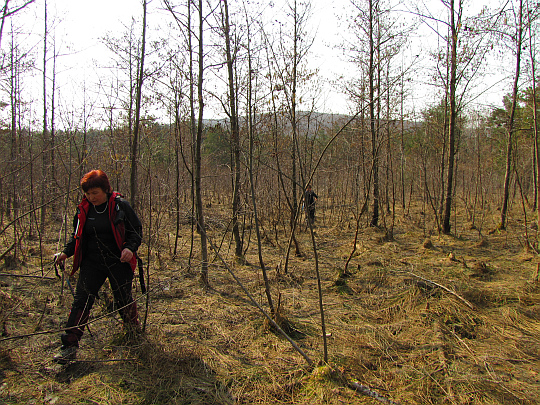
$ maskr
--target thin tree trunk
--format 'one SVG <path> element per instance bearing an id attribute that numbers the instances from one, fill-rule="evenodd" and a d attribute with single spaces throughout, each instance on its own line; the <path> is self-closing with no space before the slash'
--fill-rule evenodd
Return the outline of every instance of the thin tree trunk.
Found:
<path id="1" fill-rule="evenodd" d="M 536 198 L 535 202 L 537 211 L 537 223 L 539 231 L 540 229 L 540 183 L 539 185 L 540 177 L 540 149 L 539 130 L 537 108 L 537 98 L 536 69 L 535 71 L 536 63 L 534 53 L 532 23 L 530 19 L 532 13 L 527 12 L 529 19 L 528 23 L 529 37 L 529 50 L 531 62 L 532 86 L 532 102 L 533 124 L 533 135 L 536 157 L 536 164 L 535 169 L 536 177 L 535 192 Z"/>
<path id="2" fill-rule="evenodd" d="M 514 80 L 512 94 L 512 103 L 507 127 L 508 133 L 507 144 L 506 167 L 504 186 L 503 205 L 501 211 L 501 218 L 500 229 L 506 229 L 509 194 L 510 180 L 512 170 L 513 140 L 515 111 L 517 105 L 518 85 L 519 81 L 521 57 L 522 39 L 522 0 L 520 0 L 519 3 L 517 36 L 516 41 L 516 63 Z"/>
<path id="3" fill-rule="evenodd" d="M 176 229 L 175 234 L 175 239 L 173 253 L 173 257 L 176 257 L 177 253 L 179 236 L 180 228 L 180 148 L 181 142 L 180 119 L 179 113 L 180 103 L 177 92 L 175 92 L 175 125 L 174 129 L 175 133 L 175 181 L 176 185 L 175 206 L 176 211 L 175 216 Z"/>
<path id="4" fill-rule="evenodd" d="M 400 119 L 401 123 L 400 142 L 400 159 L 401 165 L 400 163 L 401 177 L 401 201 L 402 209 L 405 210 L 405 164 L 406 164 L 404 148 L 404 77 L 402 73 L 401 81 L 402 83 L 400 99 Z"/>
<path id="5" fill-rule="evenodd" d="M 191 185 L 190 189 L 191 207 L 191 212 L 195 219 L 197 219 L 195 197 L 195 163 L 197 140 L 197 130 L 195 112 L 195 90 L 194 67 L 192 35 L 192 27 L 191 8 L 192 0 L 187 0 L 187 35 L 189 59 L 189 93 L 190 115 L 190 130 L 192 142 L 191 143 L 191 167 L 192 169 L 190 173 Z M 197 220 L 191 221 L 192 227 L 190 245 L 190 252 L 188 262 L 190 269 L 194 250 L 195 238 L 195 234 L 194 229 L 197 225 Z"/>
<path id="6" fill-rule="evenodd" d="M 10 130 L 11 134 L 10 161 L 13 172 L 11 180 L 11 193 L 8 193 L 8 198 L 5 204 L 5 210 L 8 217 L 11 216 L 12 210 L 15 210 L 16 192 L 16 171 L 18 165 L 16 158 L 17 154 L 17 83 L 16 78 L 18 73 L 17 68 L 18 64 L 16 64 L 16 54 L 15 56 L 16 48 L 14 42 L 15 40 L 12 32 L 12 37 L 10 57 L 11 70 L 10 85 L 11 117 L 11 126 Z M 3 200 L 0 204 L 4 204 Z M 13 235 L 17 235 L 15 231 Z"/>
<path id="7" fill-rule="evenodd" d="M 1 44 L 2 36 L 5 23 L 5 20 L 8 14 L 9 6 L 9 1 L 11 0 L 5 0 L 5 2 L 3 10 L 3 14 L 1 19 L 0 28 L 0 46 Z"/>
<path id="8" fill-rule="evenodd" d="M 55 127 L 55 104 L 56 82 L 56 63 L 57 59 L 56 50 L 56 44 L 57 43 L 53 42 L 53 58 L 52 75 L 51 98 L 51 118 L 50 141 L 50 163 L 51 183 L 58 184 L 56 178 L 55 151 L 56 138 Z"/>
<path id="9" fill-rule="evenodd" d="M 224 27 L 226 55 L 226 60 L 228 75 L 229 99 L 229 116 L 231 124 L 231 142 L 233 162 L 233 181 L 232 222 L 232 229 L 235 242 L 235 254 L 238 259 L 243 256 L 243 245 L 239 230 L 238 217 L 240 206 L 240 150 L 238 112 L 237 108 L 235 82 L 234 67 L 234 57 L 231 51 L 230 26 L 229 21 L 228 4 L 228 0 L 223 0 L 224 12 L 224 19 L 223 23 Z"/>
<path id="10" fill-rule="evenodd" d="M 203 1 L 199 0 L 198 4 L 199 20 L 198 73 L 197 87 L 198 95 L 198 107 L 197 132 L 196 136 L 195 153 L 194 182 L 195 180 L 195 202 L 197 214 L 197 227 L 200 235 L 201 249 L 201 265 L 200 280 L 204 287 L 209 287 L 208 272 L 208 259 L 207 238 L 206 233 L 202 199 L 201 179 L 201 169 L 202 161 L 201 156 L 203 129 L 203 111 L 204 107 L 203 92 L 203 75 L 204 71 L 203 56 L 203 24 L 204 20 L 203 11 Z"/>
<path id="11" fill-rule="evenodd" d="M 42 177 L 40 194 L 41 198 L 41 206 L 42 204 L 39 230 L 39 234 L 42 235 L 45 229 L 46 215 L 46 204 L 45 206 L 47 183 L 47 177 L 49 163 L 48 159 L 49 155 L 46 151 L 48 143 L 47 100 L 47 46 L 48 34 L 47 11 L 47 1 L 45 0 L 44 5 L 44 30 L 43 53 L 43 128 L 42 141 L 43 139 L 42 170 L 43 179 Z"/>
<path id="12" fill-rule="evenodd" d="M 375 114 L 375 64 L 374 21 L 374 8 L 375 6 L 373 0 L 369 0 L 369 45 L 370 49 L 369 62 L 369 106 L 370 126 L 373 168 L 373 208 L 370 226 L 378 226 L 379 218 L 379 175 L 377 137 L 377 132 Z"/>
<path id="13" fill-rule="evenodd" d="M 536 195 L 537 197 L 536 206 L 538 213 L 538 219 L 537 217 L 538 225 L 538 229 L 540 229 L 540 190 L 537 188 L 540 188 L 539 179 L 540 181 L 540 151 L 539 128 L 537 112 L 538 107 L 537 102 L 536 83 L 534 61 L 532 67 L 533 81 L 532 99 L 533 115 L 533 123 L 534 137 L 536 156 L 536 171 L 537 185 Z"/>
<path id="14" fill-rule="evenodd" d="M 291 238 L 295 245 L 295 252 L 298 257 L 300 253 L 299 245 L 296 239 L 295 233 L 296 223 L 295 224 L 298 209 L 297 184 L 297 159 L 296 155 L 297 141 L 297 133 L 296 110 L 297 102 L 296 98 L 297 86 L 297 69 L 299 61 L 298 48 L 298 43 L 299 39 L 298 34 L 298 24 L 297 1 L 294 0 L 294 29 L 293 52 L 292 90 L 291 103 L 291 115 L 292 137 L 291 159 L 292 169 L 291 177 L 292 195 L 291 202 L 292 202 L 290 222 L 291 222 Z"/>
<path id="15" fill-rule="evenodd" d="M 458 22 L 455 21 L 455 15 L 454 0 L 450 0 L 450 9 L 451 47 L 450 70 L 449 97 L 450 105 L 450 114 L 448 134 L 448 167 L 445 204 L 442 229 L 444 234 L 449 234 L 451 229 L 451 223 L 450 225 L 453 190 L 454 163 L 455 159 L 455 138 L 457 122 L 456 91 L 457 52 L 458 40 L 457 26 L 461 23 L 461 7 L 458 16 Z"/>
<path id="16" fill-rule="evenodd" d="M 17 123 L 18 105 L 18 84 L 17 77 L 19 73 L 16 52 L 16 47 L 14 43 L 15 39 L 12 31 L 11 54 L 11 71 L 10 90 L 11 112 L 11 137 L 10 160 L 13 173 L 10 180 L 10 189 L 8 192 L 8 198 L 6 204 L 6 214 L 10 217 L 16 218 L 18 213 L 18 196 L 17 191 L 19 187 L 17 185 L 17 169 L 19 165 L 17 157 L 18 155 Z M 13 227 L 14 258 L 18 257 L 17 235 L 18 233 L 18 221 L 15 221 Z M 2 214 L 0 216 L 0 221 L 3 222 Z M 7 1 L 5 7 L 7 8 Z"/>
<path id="17" fill-rule="evenodd" d="M 275 317 L 275 310 L 271 293 L 269 280 L 262 254 L 262 243 L 259 224 L 257 208 L 257 202 L 255 188 L 255 183 L 253 173 L 254 133 L 253 115 L 252 94 L 252 73 L 249 30 L 249 24 L 248 27 L 248 68 L 249 76 L 247 94 L 249 142 L 249 174 L 251 190 L 251 194 L 254 218 L 256 232 L 258 251 L 258 255 L 265 286 L 265 292 L 272 317 Z"/>
<path id="18" fill-rule="evenodd" d="M 136 89 L 135 123 L 133 133 L 133 139 L 131 147 L 131 162 L 130 185 L 130 197 L 132 206 L 136 209 L 138 202 L 138 197 L 137 193 L 138 185 L 137 173 L 138 165 L 137 159 L 138 155 L 138 146 L 140 134 L 140 122 L 142 91 L 144 76 L 145 45 L 146 43 L 146 29 L 147 7 L 147 0 L 143 0 L 143 20 L 140 61 L 138 65 Z"/>

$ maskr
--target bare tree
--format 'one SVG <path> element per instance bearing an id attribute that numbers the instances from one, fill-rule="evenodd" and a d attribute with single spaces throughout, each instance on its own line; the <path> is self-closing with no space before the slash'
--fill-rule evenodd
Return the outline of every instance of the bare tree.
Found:
<path id="1" fill-rule="evenodd" d="M 459 115 L 465 106 L 465 97 L 473 98 L 467 90 L 472 84 L 474 79 L 486 64 L 482 63 L 487 55 L 489 46 L 487 34 L 497 22 L 498 14 L 489 16 L 484 8 L 479 15 L 470 17 L 464 15 L 465 0 L 441 0 L 449 19 L 444 20 L 433 15 L 429 9 L 417 13 L 438 36 L 446 46 L 433 55 L 437 60 L 443 62 L 442 67 L 436 72 L 436 76 L 442 83 L 444 90 L 444 104 L 446 111 L 446 138 L 442 153 L 441 176 L 442 203 L 441 208 L 441 229 L 443 233 L 450 233 L 451 229 L 450 223 L 455 191 L 455 164 L 458 147 L 459 133 L 458 129 Z M 446 32 L 441 32 L 431 26 L 432 22 L 436 25 L 442 24 Z"/>
<path id="2" fill-rule="evenodd" d="M 34 2 L 36 0 L 30 0 L 24 1 L 22 5 L 17 5 L 12 8 L 14 9 L 9 9 L 10 1 L 11 0 L 5 0 L 4 5 L 0 11 L 2 13 L 0 25 L 0 43 L 1 45 L 3 30 L 4 30 L 5 22 L 6 18 L 7 18 L 22 10 L 23 9 Z"/>
<path id="3" fill-rule="evenodd" d="M 367 190 L 368 196 L 372 191 L 373 199 L 370 226 L 380 226 L 381 188 L 380 170 L 382 166 L 381 156 L 383 145 L 387 146 L 387 165 L 389 169 L 390 145 L 389 140 L 391 97 L 393 91 L 394 81 L 390 79 L 390 71 L 393 57 L 400 51 L 405 35 L 405 31 L 396 27 L 398 20 L 392 17 L 390 4 L 379 0 L 369 0 L 368 2 L 352 1 L 355 12 L 355 18 L 351 21 L 350 25 L 354 40 L 346 44 L 351 60 L 362 74 L 348 82 L 346 91 L 358 111 L 363 110 L 363 105 L 367 103 L 368 111 L 368 129 L 371 154 L 371 178 L 372 190 Z M 386 102 L 386 142 L 383 138 L 381 129 L 384 125 L 381 116 L 383 108 L 382 104 Z M 383 85 L 382 75 L 384 71 L 386 75 Z"/>
<path id="4" fill-rule="evenodd" d="M 379 115 L 380 98 L 375 96 L 375 91 L 380 92 L 380 79 L 376 74 L 380 65 L 375 63 L 376 51 L 380 53 L 380 35 L 376 31 L 379 20 L 379 0 L 368 0 L 368 32 L 367 32 L 369 48 L 368 77 L 369 93 L 369 112 L 371 143 L 371 149 L 373 165 L 372 175 L 373 177 L 373 208 L 370 226 L 378 226 L 379 220 L 379 202 L 380 198 L 379 189 L 379 120 L 377 119 Z"/>
<path id="5" fill-rule="evenodd" d="M 240 132 L 238 111 L 237 98 L 237 80 L 235 72 L 235 67 L 237 50 L 232 48 L 231 31 L 229 19 L 229 9 L 227 0 L 223 0 L 222 14 L 222 27 L 225 43 L 225 51 L 228 81 L 228 105 L 229 109 L 227 113 L 230 121 L 231 133 L 232 165 L 233 179 L 232 178 L 233 190 L 232 213 L 232 229 L 235 242 L 235 254 L 237 258 L 241 258 L 243 254 L 243 246 L 239 229 L 240 193 L 241 170 L 240 161 Z"/>
<path id="6" fill-rule="evenodd" d="M 136 91 L 135 122 L 131 147 L 131 158 L 130 197 L 133 207 L 137 207 L 137 190 L 138 186 L 137 182 L 138 152 L 138 147 L 140 135 L 140 124 L 142 89 L 144 78 L 144 67 L 146 38 L 146 32 L 147 4 L 147 0 L 143 0 L 143 15 L 142 26 L 141 51 L 137 71 Z"/>
<path id="7" fill-rule="evenodd" d="M 294 243 L 296 256 L 301 255 L 299 243 L 296 238 L 296 227 L 300 206 L 299 202 L 303 199 L 303 186 L 299 169 L 298 108 L 300 97 L 300 84 L 309 74 L 304 68 L 305 59 L 313 43 L 313 39 L 306 31 L 309 18 L 311 14 L 311 3 L 300 3 L 295 0 L 288 7 L 288 15 L 292 17 L 290 35 L 280 29 L 277 50 L 274 45 L 267 41 L 268 53 L 268 67 L 270 71 L 272 99 L 271 100 L 274 111 L 274 134 L 276 138 L 279 132 L 278 128 L 284 126 L 281 119 L 282 114 L 286 115 L 288 127 L 284 128 L 290 132 L 289 153 L 290 173 L 284 174 L 278 158 L 276 159 L 280 180 L 290 212 L 289 221 L 291 232 L 284 269 L 287 273 L 290 250 L 290 246 Z M 286 188 L 285 177 L 290 183 L 290 188 Z M 299 186 L 302 186 L 302 192 L 298 192 Z M 282 104 L 276 103 L 277 98 Z M 277 137 L 274 143 L 277 147 Z"/>
<path id="8" fill-rule="evenodd" d="M 205 17 L 203 11 L 203 0 L 198 0 L 198 44 L 197 87 L 198 115 L 196 123 L 194 119 L 195 114 L 193 90 L 191 90 L 191 104 L 192 126 L 194 141 L 194 190 L 196 214 L 198 234 L 200 234 L 201 252 L 201 265 L 200 278 L 202 285 L 209 288 L 208 269 L 208 246 L 203 207 L 202 196 L 202 176 L 201 172 L 202 160 L 201 152 L 202 148 L 203 128 L 204 96 L 203 95 L 204 53 L 203 38 Z M 192 61 L 191 32 L 190 25 L 188 25 L 190 34 L 189 33 L 190 44 L 189 49 L 191 62 Z M 194 84 L 193 76 L 189 87 L 193 88 Z M 190 74 L 193 74 L 194 65 L 191 65 Z"/>
<path id="9" fill-rule="evenodd" d="M 450 108 L 449 113 L 448 138 L 448 159 L 446 185 L 446 192 L 442 225 L 442 232 L 448 234 L 452 228 L 450 222 L 453 196 L 454 176 L 454 169 L 456 145 L 456 130 L 458 113 L 456 99 L 457 73 L 457 54 L 459 29 L 462 23 L 462 1 L 458 0 L 458 6 L 456 9 L 455 0 L 449 0 L 449 12 L 450 16 L 449 21 L 450 39 L 449 37 L 450 46 L 449 69 L 448 92 Z"/>
<path id="10" fill-rule="evenodd" d="M 187 79 L 188 83 L 189 111 L 189 131 L 191 135 L 191 171 L 188 167 L 191 177 L 191 191 L 192 211 L 194 211 L 194 224 L 200 237 L 200 254 L 201 258 L 200 279 L 202 286 L 209 288 L 208 271 L 208 241 L 206 230 L 202 197 L 202 144 L 203 138 L 204 86 L 204 48 L 203 37 L 206 18 L 203 11 L 203 1 L 199 0 L 195 6 L 198 16 L 198 28 L 197 35 L 195 35 L 195 28 L 192 21 L 192 10 L 194 6 L 193 0 L 187 0 L 187 10 L 185 23 L 180 17 L 169 0 L 164 0 L 164 4 L 175 20 L 177 24 L 185 34 L 188 59 Z M 197 51 L 195 51 L 194 38 L 198 41 Z M 193 231 L 190 258 L 193 250 Z M 188 166 L 183 153 L 182 155 L 186 167 Z"/>
<path id="11" fill-rule="evenodd" d="M 40 197 L 41 201 L 41 211 L 39 231 L 41 236 L 45 230 L 46 220 L 46 213 L 47 207 L 46 202 L 47 196 L 46 194 L 48 178 L 49 162 L 50 153 L 45 152 L 48 148 L 49 144 L 48 113 L 47 86 L 47 68 L 48 46 L 49 34 L 48 17 L 47 0 L 44 0 L 44 30 L 43 37 L 42 82 L 43 99 L 42 136 L 42 149 L 44 152 L 42 155 L 42 173 L 43 177 L 41 181 Z"/>
<path id="12" fill-rule="evenodd" d="M 537 36 L 537 31 L 534 30 L 533 25 L 535 21 L 539 17 L 538 12 L 538 4 L 536 4 L 536 8 L 532 9 L 530 2 L 527 2 L 526 15 L 527 13 L 527 26 L 529 38 L 529 54 L 531 66 L 531 76 L 532 84 L 531 93 L 532 101 L 531 99 L 533 120 L 533 135 L 535 155 L 536 159 L 535 174 L 536 185 L 535 192 L 536 198 L 535 203 L 538 211 L 537 216 L 537 224 L 540 230 L 540 193 L 538 189 L 540 186 L 540 145 L 538 115 L 537 111 L 538 107 L 537 100 L 537 88 L 536 65 L 536 53 L 535 40 Z"/>
<path id="13" fill-rule="evenodd" d="M 258 256 L 264 282 L 266 296 L 270 310 L 271 316 L 275 319 L 276 311 L 271 292 L 269 279 L 266 266 L 262 254 L 262 239 L 260 227 L 260 223 L 258 213 L 257 197 L 254 172 L 254 149 L 256 130 L 255 131 L 256 103 L 254 96 L 256 86 L 255 79 L 255 70 L 253 65 L 252 48 L 251 21 L 245 9 L 246 19 L 246 28 L 247 32 L 245 48 L 247 52 L 248 70 L 246 102 L 247 118 L 247 125 L 249 141 L 248 173 L 250 182 L 251 198 L 257 241 L 257 246 Z"/>
<path id="14" fill-rule="evenodd" d="M 507 131 L 506 168 L 504 184 L 503 201 L 501 212 L 501 218 L 500 229 L 506 229 L 506 228 L 510 183 L 510 179 L 512 172 L 513 147 L 515 127 L 514 123 L 518 94 L 518 87 L 521 68 L 521 56 L 523 40 L 523 0 L 519 0 L 517 14 L 515 9 L 511 9 L 515 17 L 515 33 L 512 38 L 515 48 L 515 70 L 512 91 L 512 100 L 507 125 L 506 127 Z"/>

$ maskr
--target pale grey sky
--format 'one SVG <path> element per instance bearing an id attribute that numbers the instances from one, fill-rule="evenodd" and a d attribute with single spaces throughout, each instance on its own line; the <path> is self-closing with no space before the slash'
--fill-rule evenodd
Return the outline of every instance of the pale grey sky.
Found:
<path id="1" fill-rule="evenodd" d="M 140 19 L 142 9 L 141 0 L 47 0 L 50 23 L 54 21 L 56 42 L 59 49 L 67 55 L 61 57 L 58 62 L 59 78 L 67 79 L 60 91 L 65 100 L 70 92 L 80 92 L 81 88 L 98 80 L 99 70 L 96 66 L 105 64 L 112 56 L 99 40 L 108 32 L 119 32 L 129 25 L 132 18 Z M 313 13 L 311 22 L 317 33 L 310 57 L 310 68 L 319 69 L 321 74 L 326 80 L 331 81 L 342 75 L 355 74 L 355 70 L 345 62 L 338 45 L 343 43 L 347 28 L 345 24 L 340 24 L 336 16 L 344 13 L 350 4 L 350 0 L 311 0 Z M 427 104 L 434 102 L 433 90 L 427 81 L 425 66 L 429 64 L 428 50 L 434 39 L 428 28 L 420 28 L 422 33 L 408 52 L 408 58 L 420 53 L 420 61 L 413 76 L 417 82 L 413 84 L 415 97 L 413 101 L 418 111 Z M 24 21 L 25 30 L 37 32 L 36 36 L 32 37 L 38 50 L 43 46 L 38 41 L 42 31 L 44 0 L 37 0 L 24 13 L 16 17 L 18 22 Z M 319 110 L 327 112 L 349 112 L 347 98 L 329 84 L 325 84 L 319 102 Z M 153 0 L 149 5 L 148 25 L 153 26 L 163 23 L 166 13 L 158 11 L 162 6 L 160 0 Z M 493 103 L 500 104 L 501 86 L 497 86 L 478 100 L 481 103 Z M 438 0 L 428 0 L 435 10 L 442 3 Z M 276 0 L 274 9 L 284 6 L 278 6 L 283 0 Z M 42 90 L 38 79 L 36 90 L 38 94 Z M 475 10 L 481 2 L 474 0 Z M 6 46 L 7 42 L 4 35 L 2 46 Z M 210 114 L 215 114 L 210 110 L 206 110 Z M 264 3 L 267 8 L 269 3 Z"/>

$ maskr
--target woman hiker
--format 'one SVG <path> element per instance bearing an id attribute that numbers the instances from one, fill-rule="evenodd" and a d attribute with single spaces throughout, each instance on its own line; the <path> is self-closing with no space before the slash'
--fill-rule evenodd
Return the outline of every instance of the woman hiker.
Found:
<path id="1" fill-rule="evenodd" d="M 140 331 L 136 302 L 133 301 L 131 290 L 137 261 L 136 252 L 141 243 L 142 227 L 140 220 L 128 202 L 118 192 L 113 192 L 106 174 L 100 170 L 92 170 L 83 176 L 80 183 L 84 195 L 78 207 L 74 220 L 74 232 L 61 253 L 56 255 L 56 264 L 63 264 L 67 258 L 73 256 L 73 267 L 70 276 L 80 269 L 79 276 L 74 295 L 74 299 L 66 325 L 65 333 L 61 335 L 61 347 L 59 353 L 52 360 L 57 363 L 65 364 L 75 359 L 80 340 L 83 334 L 84 325 L 88 322 L 90 311 L 101 287 L 108 278 L 109 280 L 115 303 L 126 329 L 133 331 Z"/>

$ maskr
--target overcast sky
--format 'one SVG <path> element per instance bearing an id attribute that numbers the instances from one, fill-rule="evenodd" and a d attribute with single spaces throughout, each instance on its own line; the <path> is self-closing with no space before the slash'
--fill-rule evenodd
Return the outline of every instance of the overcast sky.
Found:
<path id="1" fill-rule="evenodd" d="M 100 71 L 96 66 L 105 64 L 112 56 L 99 40 L 107 33 L 122 32 L 130 23 L 132 18 L 140 19 L 142 12 L 141 0 L 94 0 L 90 1 L 72 0 L 47 0 L 49 22 L 54 21 L 55 36 L 59 49 L 67 55 L 59 59 L 57 68 L 60 73 L 60 78 L 70 78 L 69 84 L 64 84 L 60 92 L 66 100 L 71 92 L 80 93 L 83 81 L 88 84 L 96 81 Z M 341 75 L 354 73 L 353 69 L 345 63 L 344 58 L 338 44 L 342 43 L 347 27 L 339 22 L 337 15 L 342 15 L 350 4 L 349 0 L 311 0 L 313 14 L 310 22 L 317 33 L 310 58 L 311 68 L 317 68 L 325 79 L 330 81 Z M 432 90 L 424 73 L 422 63 L 428 63 L 429 56 L 427 50 L 434 44 L 435 38 L 427 27 L 419 27 L 415 45 L 408 50 L 409 58 L 418 53 L 419 59 L 415 76 L 415 98 L 411 101 L 418 104 L 416 108 L 421 109 L 427 104 L 435 102 Z M 349 112 L 347 100 L 337 89 L 328 84 L 324 88 L 318 108 L 326 112 Z M 42 34 L 44 0 L 37 0 L 24 13 L 17 17 L 19 22 L 24 21 L 25 30 Z M 153 0 L 149 5 L 148 26 L 163 24 L 167 14 L 160 10 L 162 0 Z M 479 99 L 480 103 L 498 103 L 501 97 L 501 84 Z M 434 9 L 441 4 L 439 0 L 428 0 Z M 483 1 L 473 0 L 475 10 L 481 5 Z M 35 46 L 40 49 L 39 37 L 34 35 Z M 6 32 L 1 46 L 5 48 L 8 43 Z M 269 2 L 262 1 L 260 6 L 268 7 Z M 277 8 L 285 0 L 276 0 Z M 217 111 L 206 111 L 213 115 Z M 39 83 L 36 90 L 40 91 Z M 500 79 L 488 79 L 494 81 Z"/>

